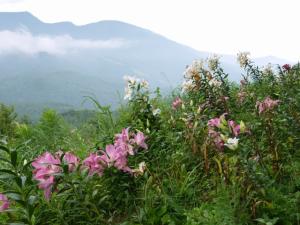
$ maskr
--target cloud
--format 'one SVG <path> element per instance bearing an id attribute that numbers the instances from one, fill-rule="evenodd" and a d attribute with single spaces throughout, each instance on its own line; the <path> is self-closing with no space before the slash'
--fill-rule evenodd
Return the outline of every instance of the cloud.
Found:
<path id="1" fill-rule="evenodd" d="M 3 3 L 15 3 L 22 2 L 25 0 L 0 0 L 0 4 Z"/>
<path id="2" fill-rule="evenodd" d="M 29 32 L 24 30 L 12 31 L 4 30 L 6 31 L 0 31 L 0 54 L 15 53 L 20 53 L 32 55 L 37 54 L 43 52 L 54 55 L 61 55 L 87 49 L 105 49 L 120 48 L 128 44 L 128 43 L 123 40 L 119 39 L 99 40 L 79 39 L 75 39 L 68 35 L 54 36 L 40 35 L 34 36 Z"/>

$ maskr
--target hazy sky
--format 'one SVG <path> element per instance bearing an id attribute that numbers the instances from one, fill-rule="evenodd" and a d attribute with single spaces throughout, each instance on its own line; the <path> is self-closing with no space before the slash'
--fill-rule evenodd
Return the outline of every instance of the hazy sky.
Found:
<path id="1" fill-rule="evenodd" d="M 299 10 L 300 4 L 300 0 L 0 0 L 0 11 L 29 11 L 43 21 L 48 22 L 70 21 L 79 25 L 102 20 L 118 20 L 144 27 L 178 42 L 188 45 L 198 50 L 228 54 L 235 54 L 239 51 L 250 51 L 253 56 L 261 56 L 272 55 L 292 60 L 296 60 L 300 59 L 300 34 L 299 30 L 300 16 Z"/>

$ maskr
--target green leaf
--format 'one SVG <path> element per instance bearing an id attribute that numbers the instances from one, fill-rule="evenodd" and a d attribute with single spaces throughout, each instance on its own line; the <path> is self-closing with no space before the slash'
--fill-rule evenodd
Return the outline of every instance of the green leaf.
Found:
<path id="1" fill-rule="evenodd" d="M 37 196 L 31 196 L 33 195 L 29 196 L 28 200 L 27 200 L 29 205 L 34 205 L 36 202 L 38 198 Z"/>
<path id="2" fill-rule="evenodd" d="M 18 176 L 16 176 L 15 179 L 15 181 L 20 188 L 22 188 L 22 179 Z"/>
<path id="3" fill-rule="evenodd" d="M 0 145 L 0 150 L 4 151 L 9 154 L 10 151 L 7 147 Z"/>
<path id="4" fill-rule="evenodd" d="M 6 169 L 0 169 L 0 173 L 5 173 L 10 174 L 15 176 L 19 176 L 14 172 L 13 171 Z"/>
<path id="5" fill-rule="evenodd" d="M 6 195 L 12 194 L 16 194 L 20 195 L 21 193 L 17 191 L 13 190 L 8 190 L 1 192 Z"/>
<path id="6" fill-rule="evenodd" d="M 213 157 L 213 160 L 217 163 L 219 174 L 222 174 L 223 173 L 222 166 L 220 160 L 215 157 Z"/>
<path id="7" fill-rule="evenodd" d="M 2 158 L 0 156 L 0 161 L 3 161 L 7 163 L 11 164 L 11 161 L 7 160 L 8 159 Z"/>
<path id="8" fill-rule="evenodd" d="M 13 193 L 13 192 L 5 194 L 9 197 L 8 198 L 12 199 L 16 201 L 22 200 L 22 197 L 20 193 L 16 192 Z"/>
<path id="9" fill-rule="evenodd" d="M 27 179 L 27 177 L 25 176 L 21 176 L 22 186 L 23 188 L 25 186 Z"/>
<path id="10" fill-rule="evenodd" d="M 10 223 L 7 225 L 27 225 L 25 223 L 19 222 L 21 223 L 17 222 L 19 223 Z"/>
<path id="11" fill-rule="evenodd" d="M 11 163 L 16 169 L 17 165 L 17 151 L 16 150 L 12 150 L 10 154 L 11 158 Z"/>
<path id="12" fill-rule="evenodd" d="M 32 160 L 28 162 L 24 165 L 23 166 L 23 172 L 29 165 L 30 167 L 31 163 L 35 160 Z"/>
<path id="13" fill-rule="evenodd" d="M 0 180 L 11 179 L 15 178 L 15 175 L 9 174 L 3 174 L 1 175 L 0 176 Z"/>

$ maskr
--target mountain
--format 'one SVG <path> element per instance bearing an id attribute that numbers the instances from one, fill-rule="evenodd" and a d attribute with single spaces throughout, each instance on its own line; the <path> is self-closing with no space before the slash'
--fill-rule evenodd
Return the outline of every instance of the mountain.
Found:
<path id="1" fill-rule="evenodd" d="M 133 25 L 118 21 L 102 21 L 81 26 L 77 26 L 69 22 L 51 23 L 44 23 L 27 12 L 0 12 L 0 102 L 16 105 L 18 111 L 24 113 L 40 112 L 43 107 L 52 107 L 62 110 L 81 107 L 84 95 L 91 95 L 96 96 L 101 103 L 116 106 L 120 100 L 118 93 L 123 94 L 124 82 L 122 78 L 125 74 L 132 75 L 147 79 L 153 88 L 160 86 L 165 92 L 177 86 L 182 79 L 182 74 L 186 65 L 190 64 L 194 59 L 209 57 L 209 52 L 199 52 L 187 46 L 177 43 L 151 31 Z M 228 72 L 232 74 L 231 79 L 238 80 L 241 75 L 233 56 L 224 56 L 222 63 Z"/>

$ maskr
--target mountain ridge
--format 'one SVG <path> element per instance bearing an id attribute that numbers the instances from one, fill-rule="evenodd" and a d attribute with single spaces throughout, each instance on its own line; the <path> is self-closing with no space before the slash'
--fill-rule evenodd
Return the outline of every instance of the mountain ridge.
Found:
<path id="1" fill-rule="evenodd" d="M 0 102 L 17 105 L 37 105 L 45 107 L 55 105 L 67 105 L 76 108 L 81 107 L 83 93 L 92 93 L 103 104 L 110 104 L 116 106 L 120 100 L 117 93 L 123 93 L 124 83 L 122 76 L 127 75 L 134 75 L 148 80 L 153 88 L 159 86 L 166 92 L 177 86 L 182 80 L 182 74 L 186 66 L 196 59 L 209 57 L 210 53 L 198 51 L 188 46 L 180 44 L 161 35 L 146 29 L 120 21 L 106 20 L 78 26 L 70 22 L 48 23 L 43 22 L 28 12 L 0 12 L 0 41 L 5 42 L 12 45 L 10 50 L 5 44 L 0 49 Z M 234 56 L 225 56 L 222 60 L 222 64 L 233 80 L 237 81 L 240 77 L 240 71 Z M 20 28 L 24 28 L 25 32 L 19 32 Z"/>

